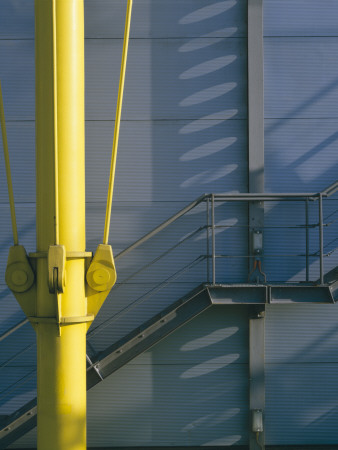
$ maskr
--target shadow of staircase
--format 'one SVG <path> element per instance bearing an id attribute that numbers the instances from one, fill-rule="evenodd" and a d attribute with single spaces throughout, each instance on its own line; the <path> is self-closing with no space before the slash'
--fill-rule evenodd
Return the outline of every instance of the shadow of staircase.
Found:
<path id="1" fill-rule="evenodd" d="M 90 389 L 139 355 L 146 351 L 173 332 L 213 305 L 225 305 L 234 304 L 247 306 L 254 305 L 298 303 L 335 303 L 338 299 L 338 267 L 335 267 L 314 282 L 304 281 L 300 282 L 258 283 L 216 283 L 213 275 L 213 282 L 208 282 L 201 284 L 186 295 L 173 303 L 135 329 L 100 352 L 87 356 L 87 389 Z M 33 399 L 13 414 L 0 417 L 0 448 L 5 448 L 36 426 L 37 418 L 37 400 Z M 196 200 L 167 220 L 119 254 L 116 259 L 120 258 L 150 239 L 201 203 L 207 201 L 209 206 L 210 195 L 204 195 Z M 216 256 L 214 246 L 211 254 L 201 255 L 197 259 L 215 260 Z M 221 202 L 238 200 L 233 194 L 229 199 L 226 195 L 221 195 Z M 256 201 L 255 197 L 249 197 L 245 194 L 240 194 L 243 201 Z M 206 228 L 208 234 L 213 225 L 208 223 L 206 227 L 198 228 L 197 233 Z M 283 194 L 271 194 L 265 201 L 274 199 L 273 195 L 280 199 Z M 180 244 L 175 243 L 173 247 L 165 251 L 164 256 Z M 155 258 L 150 264 L 157 263 L 162 256 Z M 211 229 L 211 238 L 215 239 L 214 229 Z M 167 285 L 171 280 L 170 278 L 161 284 Z M 307 198 L 315 196 L 319 194 L 309 194 Z M 137 275 L 144 269 L 137 270 Z"/>

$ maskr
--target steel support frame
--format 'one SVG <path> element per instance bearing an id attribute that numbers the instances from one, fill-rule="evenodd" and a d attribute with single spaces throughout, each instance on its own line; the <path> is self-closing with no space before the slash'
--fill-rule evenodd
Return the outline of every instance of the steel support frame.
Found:
<path id="1" fill-rule="evenodd" d="M 264 193 L 264 97 L 263 34 L 263 0 L 248 0 L 248 170 L 249 174 L 248 185 L 250 193 Z"/>
<path id="2" fill-rule="evenodd" d="M 253 193 L 264 193 L 264 65 L 263 36 L 263 0 L 248 0 L 248 192 Z M 254 308 L 254 316 L 250 320 L 249 363 L 250 381 L 249 386 L 250 406 L 249 442 L 250 450 L 261 450 L 265 448 L 264 429 L 265 388 L 264 379 L 264 327 L 265 305 Z M 253 257 L 249 259 L 249 273 L 256 264 L 261 255 L 257 252 L 263 253 L 263 249 L 256 249 L 254 243 L 254 233 L 263 233 L 264 221 L 264 205 L 263 201 L 249 202 L 248 214 L 249 224 L 249 252 Z M 263 423 L 263 431 L 256 434 L 253 430 L 253 413 L 262 411 Z"/>
<path id="3" fill-rule="evenodd" d="M 248 0 L 248 193 L 264 193 L 264 105 L 263 40 L 263 0 Z M 252 233 L 256 230 L 262 229 L 264 222 L 264 203 L 260 201 L 249 203 L 249 251 L 252 251 Z"/>
<path id="4" fill-rule="evenodd" d="M 263 0 L 248 0 L 248 193 L 264 193 L 264 104 L 263 39 Z M 252 233 L 256 230 L 262 229 L 264 222 L 264 203 L 260 201 L 249 203 L 249 250 L 252 250 Z"/>
<path id="5" fill-rule="evenodd" d="M 325 287 L 295 287 L 244 285 L 201 285 L 184 297 L 177 301 L 157 315 L 99 354 L 87 358 L 87 389 L 91 388 L 120 368 L 126 363 L 145 351 L 196 316 L 214 305 L 241 305 L 250 310 L 249 323 L 250 332 L 249 351 L 250 359 L 249 366 L 250 410 L 260 409 L 264 410 L 264 313 L 266 304 L 270 303 L 275 304 L 296 303 L 301 301 L 302 291 L 307 293 L 303 297 L 314 303 L 318 303 L 318 297 L 322 295 L 322 303 L 331 303 L 330 290 L 337 289 L 336 282 Z M 5 448 L 36 426 L 36 399 L 34 399 L 5 420 L 0 427 L 0 448 Z M 250 415 L 250 444 L 252 449 L 257 449 L 256 435 L 251 432 L 252 424 L 252 415 Z M 259 436 L 259 445 L 264 444 L 264 430 Z M 329 277 L 336 281 L 337 273 L 336 268 Z M 310 290 L 314 290 L 314 294 L 309 296 Z M 324 288 L 326 292 L 322 292 Z"/>
<path id="6" fill-rule="evenodd" d="M 252 308 L 249 320 L 249 392 L 250 422 L 249 440 L 250 450 L 261 450 L 265 448 L 265 429 L 264 422 L 265 400 L 265 355 L 265 305 Z M 254 417 L 255 414 L 262 415 L 262 422 L 263 428 L 259 432 L 253 429 Z"/>

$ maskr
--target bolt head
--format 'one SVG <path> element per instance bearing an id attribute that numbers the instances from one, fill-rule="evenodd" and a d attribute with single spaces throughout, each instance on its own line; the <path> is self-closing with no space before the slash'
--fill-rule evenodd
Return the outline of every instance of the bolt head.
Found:
<path id="1" fill-rule="evenodd" d="M 13 292 L 24 292 L 28 290 L 33 285 L 34 281 L 34 274 L 29 265 L 25 262 L 19 261 L 8 265 L 6 269 L 5 279 L 8 286 Z"/>
<path id="2" fill-rule="evenodd" d="M 92 276 L 93 276 L 93 280 L 96 284 L 101 285 L 109 283 L 111 277 L 110 274 L 109 270 L 108 270 L 104 268 L 100 268 L 100 269 L 95 270 Z"/>
<path id="3" fill-rule="evenodd" d="M 93 289 L 99 292 L 104 292 L 102 291 L 110 290 L 115 283 L 116 279 L 116 272 L 115 268 L 113 264 L 109 265 L 106 261 L 93 261 L 90 266 L 86 274 L 86 279 L 89 286 Z"/>
<path id="4" fill-rule="evenodd" d="M 14 285 L 19 286 L 24 286 L 28 279 L 27 273 L 23 270 L 14 270 L 11 275 L 11 280 Z"/>

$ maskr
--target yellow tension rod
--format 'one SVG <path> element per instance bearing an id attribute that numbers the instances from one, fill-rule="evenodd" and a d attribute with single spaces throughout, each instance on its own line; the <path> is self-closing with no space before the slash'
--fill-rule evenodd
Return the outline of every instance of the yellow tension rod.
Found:
<path id="1" fill-rule="evenodd" d="M 6 128 L 4 110 L 1 83 L 0 81 L 0 118 L 1 124 L 3 145 L 5 162 L 6 171 L 8 188 L 9 200 L 10 206 L 13 236 L 14 245 L 18 245 L 18 237 L 16 219 L 15 211 L 14 198 L 12 183 L 10 167 L 9 155 Z"/>
<path id="2" fill-rule="evenodd" d="M 114 133 L 111 162 L 109 184 L 108 190 L 105 223 L 103 243 L 108 245 L 111 211 L 113 194 L 116 165 L 117 152 L 119 136 L 122 106 L 124 87 L 127 58 L 129 39 L 131 16 L 132 6 L 133 0 L 128 0 L 125 27 L 121 66 L 119 87 L 117 104 L 116 113 Z"/>
<path id="3" fill-rule="evenodd" d="M 53 0 L 53 65 L 53 96 L 54 118 L 54 179 L 55 193 L 54 214 L 55 244 L 58 245 L 59 243 L 59 195 L 58 154 L 58 106 L 57 102 L 58 97 L 57 86 L 57 47 L 56 49 L 57 41 L 56 18 L 56 0 Z"/>

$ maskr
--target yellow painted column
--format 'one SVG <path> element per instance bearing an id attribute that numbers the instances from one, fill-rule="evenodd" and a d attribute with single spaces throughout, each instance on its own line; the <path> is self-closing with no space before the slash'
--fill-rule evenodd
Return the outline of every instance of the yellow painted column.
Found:
<path id="1" fill-rule="evenodd" d="M 85 178 L 84 155 L 84 33 L 83 0 L 35 0 L 36 40 L 36 168 L 37 190 L 37 256 L 37 296 L 35 326 L 37 335 L 38 379 L 38 450 L 82 450 L 86 448 L 86 336 L 87 324 L 80 319 L 87 315 L 85 292 L 85 263 L 82 257 L 77 256 L 69 258 L 70 252 L 85 252 Z M 48 282 L 48 261 L 46 257 L 50 247 L 57 244 L 65 247 L 67 254 L 64 293 L 50 293 Z M 56 323 L 68 322 L 60 326 Z"/>

